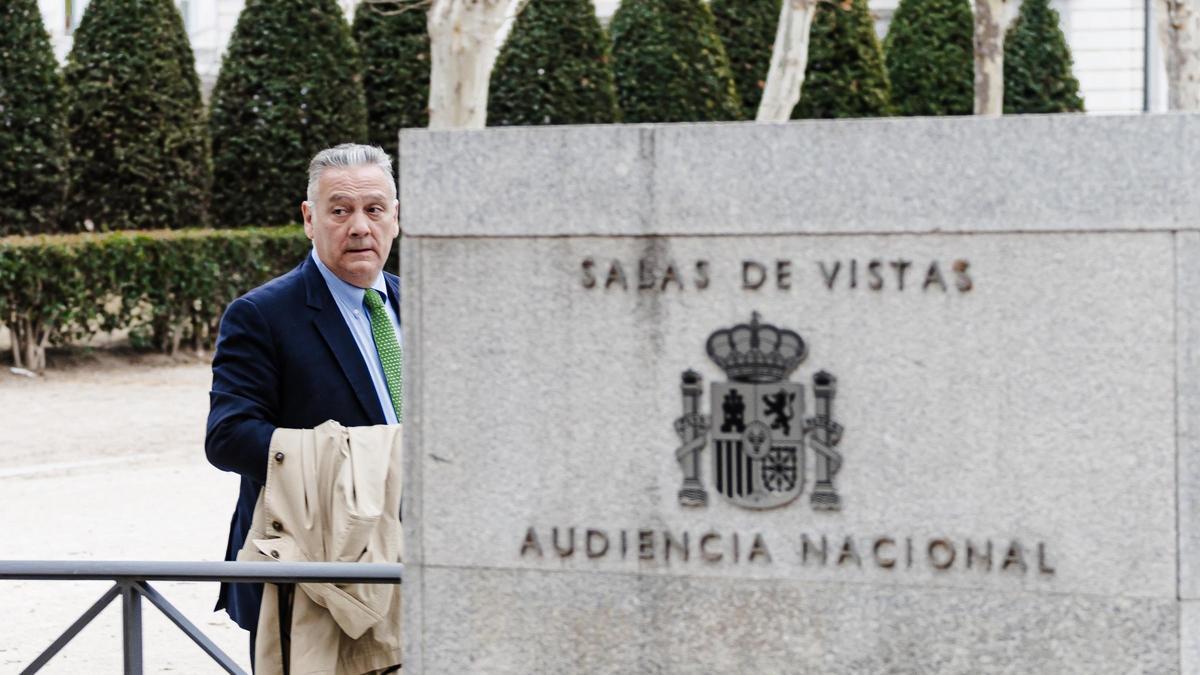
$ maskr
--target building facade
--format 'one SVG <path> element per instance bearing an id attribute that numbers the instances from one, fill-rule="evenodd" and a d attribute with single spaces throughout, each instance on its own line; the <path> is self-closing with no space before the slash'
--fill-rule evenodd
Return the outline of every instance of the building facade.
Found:
<path id="1" fill-rule="evenodd" d="M 1165 71 L 1156 39 L 1146 40 L 1147 0 L 1055 0 L 1054 5 L 1061 17 L 1061 24 L 1071 49 L 1086 108 L 1090 113 L 1125 113 L 1145 110 L 1160 111 L 1166 109 Z M 206 93 L 215 82 L 226 43 L 233 31 L 245 0 L 176 0 L 195 53 L 197 70 Z M 63 61 L 71 47 L 73 31 L 78 24 L 88 0 L 38 0 L 57 55 Z M 876 25 L 880 38 L 884 36 L 898 0 L 876 0 L 872 6 L 878 18 Z M 595 0 L 598 16 L 607 21 L 619 4 L 619 0 Z M 359 0 L 339 0 L 349 19 Z M 1009 6 L 1009 18 L 1015 17 L 1019 2 Z"/>

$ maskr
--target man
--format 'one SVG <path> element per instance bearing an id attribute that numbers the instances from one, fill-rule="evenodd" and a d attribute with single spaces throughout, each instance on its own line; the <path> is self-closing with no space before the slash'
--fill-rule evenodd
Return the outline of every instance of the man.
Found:
<path id="1" fill-rule="evenodd" d="M 399 229 L 396 190 L 389 157 L 378 147 L 345 144 L 319 152 L 310 162 L 307 200 L 300 205 L 306 232 L 314 248 L 298 267 L 233 301 L 223 316 L 215 351 L 206 444 L 206 456 L 215 467 L 242 475 L 239 496 L 231 523 L 225 560 L 235 560 L 249 530 L 258 494 L 266 479 L 269 443 L 276 428 L 313 428 L 331 418 L 348 427 L 403 422 L 398 277 L 381 271 Z M 250 632 L 252 653 L 262 595 L 262 584 L 222 584 L 216 609 L 225 608 L 236 623 Z"/>

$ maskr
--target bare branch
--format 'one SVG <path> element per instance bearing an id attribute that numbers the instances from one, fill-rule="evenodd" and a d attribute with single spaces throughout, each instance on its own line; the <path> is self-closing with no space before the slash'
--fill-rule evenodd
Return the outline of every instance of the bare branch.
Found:
<path id="1" fill-rule="evenodd" d="M 1167 73 L 1168 109 L 1173 110 L 1193 111 L 1200 110 L 1200 0 L 1158 0 L 1156 4 L 1159 39 L 1163 49 Z"/>
<path id="2" fill-rule="evenodd" d="M 807 67 L 810 28 L 818 3 L 811 0 L 786 0 L 782 3 L 770 65 L 762 96 L 756 116 L 757 122 L 787 122 L 800 98 Z"/>
<path id="3" fill-rule="evenodd" d="M 420 10 L 427 11 L 432 6 L 433 0 L 363 0 L 363 4 L 368 5 L 373 13 L 385 16 L 390 16 L 399 15 L 411 11 L 416 11 Z"/>
<path id="4" fill-rule="evenodd" d="M 1004 82 L 1003 77 L 1004 36 L 1003 17 L 1005 0 L 974 0 L 974 59 L 975 63 L 974 76 L 974 111 L 976 115 L 999 116 L 1003 111 Z"/>
<path id="5" fill-rule="evenodd" d="M 430 127 L 436 129 L 459 128 L 481 128 L 486 125 L 486 104 L 491 70 L 497 53 L 497 41 L 500 30 L 511 18 L 511 10 L 518 4 L 513 0 L 434 0 L 428 15 L 428 28 L 431 41 L 430 112 Z"/>

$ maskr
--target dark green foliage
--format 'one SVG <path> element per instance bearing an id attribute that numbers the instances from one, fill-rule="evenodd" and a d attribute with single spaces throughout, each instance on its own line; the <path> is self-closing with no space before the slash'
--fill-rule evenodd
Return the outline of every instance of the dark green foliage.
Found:
<path id="1" fill-rule="evenodd" d="M 883 57 L 866 0 L 853 0 L 842 4 L 819 3 L 811 26 L 807 69 L 800 100 L 793 112 L 792 119 L 886 116 L 891 113 L 889 80 L 884 66 Z"/>
<path id="2" fill-rule="evenodd" d="M 427 126 L 430 71 L 430 46 L 425 12 L 409 9 L 402 10 L 402 5 L 361 1 L 356 10 L 353 31 L 363 62 L 363 84 L 366 94 L 369 142 L 382 148 L 394 155 L 398 142 L 398 131 L 402 128 Z"/>
<path id="3" fill-rule="evenodd" d="M 232 35 L 213 93 L 211 111 L 214 175 L 213 210 L 217 226 L 278 225 L 297 221 L 305 193 L 307 164 L 318 151 L 345 142 L 364 142 L 367 136 L 366 111 L 358 51 L 336 0 L 248 0 Z"/>
<path id="4" fill-rule="evenodd" d="M 1084 103 L 1078 92 L 1079 83 L 1072 73 L 1072 57 L 1059 23 L 1058 13 L 1049 6 L 1048 0 L 1025 0 L 1022 4 L 1017 18 L 1006 33 L 1004 55 L 1004 113 L 1040 113 L 1083 112 Z"/>
<path id="5" fill-rule="evenodd" d="M 67 181 L 67 146 L 65 128 L 63 85 L 37 3 L 33 0 L 0 0 L 0 235 L 52 231 L 58 227 Z"/>
<path id="6" fill-rule="evenodd" d="M 67 223 L 104 230 L 176 227 L 180 224 L 202 225 L 206 222 L 211 170 L 203 107 L 192 51 L 178 11 L 170 0 L 93 0 L 88 6 L 77 30 L 65 72 L 69 103 L 68 128 L 72 151 Z"/>
<path id="7" fill-rule="evenodd" d="M 491 77 L 488 106 L 488 125 L 522 125 L 612 123 L 620 120 L 608 38 L 596 17 L 592 0 L 532 0 L 520 13 L 505 44 L 500 52 Z"/>
<path id="8" fill-rule="evenodd" d="M 197 347 L 211 344 L 225 306 L 241 294 L 294 267 L 312 247 L 301 227 L 282 228 L 214 231 L 197 229 L 152 232 L 12 237 L 0 239 L 0 323 L 8 327 L 16 343 L 13 353 L 19 365 L 37 370 L 45 366 L 45 343 L 60 344 L 89 337 L 100 331 L 127 329 L 163 351 L 175 351 L 185 339 Z"/>
<path id="9" fill-rule="evenodd" d="M 614 15 L 610 28 L 613 42 L 614 70 L 618 91 L 618 98 L 625 122 L 678 122 L 734 120 L 741 118 L 741 105 L 723 45 L 717 36 L 713 16 L 703 0 L 623 0 Z"/>
<path id="10" fill-rule="evenodd" d="M 717 30 L 726 50 L 743 107 L 742 118 L 750 120 L 755 119 L 770 65 L 782 5 L 781 0 L 712 0 L 711 9 L 716 21 Z"/>
<path id="11" fill-rule="evenodd" d="M 887 70 L 891 86 L 891 100 L 898 115 L 968 115 L 974 112 L 973 14 L 969 0 L 901 0 L 892 18 L 884 46 Z"/>

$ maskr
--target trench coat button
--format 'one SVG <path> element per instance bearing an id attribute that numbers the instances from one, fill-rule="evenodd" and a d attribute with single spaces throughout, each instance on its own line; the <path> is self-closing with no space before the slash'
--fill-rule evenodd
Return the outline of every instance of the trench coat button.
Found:
<path id="1" fill-rule="evenodd" d="M 276 462 L 281 463 L 284 459 L 284 453 L 282 452 L 277 452 L 274 457 L 276 461 Z"/>
<path id="2" fill-rule="evenodd" d="M 270 555 L 274 558 L 278 559 L 280 556 L 278 551 L 276 550 L 270 550 Z"/>
<path id="3" fill-rule="evenodd" d="M 283 526 L 282 525 L 279 521 L 273 521 L 272 525 L 273 529 L 277 531 L 281 531 L 283 530 Z"/>

